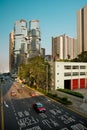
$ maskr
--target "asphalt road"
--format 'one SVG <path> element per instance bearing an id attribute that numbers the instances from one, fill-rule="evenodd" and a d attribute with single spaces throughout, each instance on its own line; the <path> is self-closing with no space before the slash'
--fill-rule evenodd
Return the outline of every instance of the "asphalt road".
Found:
<path id="1" fill-rule="evenodd" d="M 56 101 L 51 100 L 48 98 L 38 93 L 37 92 L 35 96 L 32 96 L 28 93 L 33 90 L 31 90 L 25 87 L 23 87 L 18 83 L 14 83 L 11 81 L 7 81 L 2 87 L 3 91 L 4 103 L 3 107 L 4 109 L 4 130 L 55 130 L 87 130 L 87 119 L 68 109 L 62 105 L 55 102 Z M 43 103 L 46 108 L 46 112 L 44 113 L 38 113 L 34 110 L 32 106 L 34 102 L 39 102 Z M 11 91 L 14 90 L 15 90 L 17 94 L 15 97 L 12 97 L 11 95 Z M 20 94 L 17 90 L 18 88 L 22 88 L 23 90 L 22 94 L 21 92 Z"/>

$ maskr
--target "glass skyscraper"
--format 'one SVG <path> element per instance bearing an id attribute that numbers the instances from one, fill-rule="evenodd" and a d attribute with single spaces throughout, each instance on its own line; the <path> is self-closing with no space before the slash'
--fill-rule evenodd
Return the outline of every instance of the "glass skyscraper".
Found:
<path id="1" fill-rule="evenodd" d="M 18 65 L 26 61 L 27 47 L 27 43 L 26 39 L 27 35 L 27 24 L 25 20 L 18 20 L 20 21 L 16 21 L 14 25 L 14 49 L 15 63 L 15 69 L 17 69 Z"/>
<path id="2" fill-rule="evenodd" d="M 39 20 L 33 20 L 29 21 L 29 28 L 28 30 L 27 23 L 25 20 L 22 19 L 17 21 L 14 24 L 14 29 L 13 34 L 14 32 L 13 39 L 14 43 L 13 43 L 14 45 L 12 54 L 14 58 L 14 72 L 17 72 L 18 71 L 18 67 L 20 64 L 27 63 L 28 59 L 28 58 L 32 58 L 32 57 L 41 55 L 41 37 L 39 24 Z M 10 46 L 11 48 L 11 43 Z M 11 59 L 11 54 L 10 57 Z"/>
<path id="3" fill-rule="evenodd" d="M 40 48 L 41 42 L 41 37 L 39 24 L 39 20 L 31 20 L 29 23 L 29 37 L 30 41 L 29 39 L 30 43 L 30 52 L 29 50 L 30 54 L 30 57 L 34 57 L 34 56 L 42 54 L 41 53 L 41 46 Z"/>

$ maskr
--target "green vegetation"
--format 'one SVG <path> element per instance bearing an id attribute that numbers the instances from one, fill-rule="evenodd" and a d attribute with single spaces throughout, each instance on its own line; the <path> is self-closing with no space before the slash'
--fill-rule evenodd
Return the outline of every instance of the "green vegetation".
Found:
<path id="1" fill-rule="evenodd" d="M 54 94 L 48 93 L 45 95 L 61 103 L 65 105 L 71 105 L 72 103 L 73 102 L 69 101 L 67 97 L 62 97 L 62 98 L 58 96 L 56 95 L 58 94 Z"/>
<path id="2" fill-rule="evenodd" d="M 57 90 L 71 95 L 73 95 L 81 98 L 85 98 L 84 97 L 81 93 L 69 90 L 70 89 L 59 89 Z"/>
<path id="3" fill-rule="evenodd" d="M 87 51 L 83 51 L 82 53 L 77 56 L 78 57 L 70 61 L 75 62 L 87 62 Z"/>
<path id="4" fill-rule="evenodd" d="M 45 89 L 47 84 L 47 79 L 47 75 L 49 75 L 49 65 L 47 62 L 45 62 L 44 58 L 40 57 L 41 56 L 38 56 L 34 57 L 30 59 L 29 60 L 27 64 L 23 64 L 19 66 L 18 73 L 18 77 L 24 82 L 26 82 L 29 86 L 33 86 L 37 88 L 41 88 Z M 48 70 L 47 72 L 47 68 L 48 66 Z M 48 78 L 49 77 L 51 76 L 48 76 Z M 49 79 L 48 80 L 49 82 Z"/>
<path id="5" fill-rule="evenodd" d="M 58 94 L 54 94 L 47 92 L 47 91 L 40 88 L 37 88 L 36 90 L 51 98 L 51 99 L 55 99 L 54 100 L 61 103 L 65 105 L 71 105 L 73 103 L 69 100 L 68 99 L 67 97 L 62 97 L 62 98 L 58 96 L 56 95 Z M 33 88 L 35 89 L 34 86 Z"/>

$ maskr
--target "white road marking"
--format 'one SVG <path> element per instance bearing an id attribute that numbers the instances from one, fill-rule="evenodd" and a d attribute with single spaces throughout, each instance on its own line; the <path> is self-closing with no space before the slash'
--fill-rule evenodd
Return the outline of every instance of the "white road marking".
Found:
<path id="1" fill-rule="evenodd" d="M 7 101 L 4 101 L 4 105 L 7 107 L 9 107 L 7 103 L 5 102 Z"/>

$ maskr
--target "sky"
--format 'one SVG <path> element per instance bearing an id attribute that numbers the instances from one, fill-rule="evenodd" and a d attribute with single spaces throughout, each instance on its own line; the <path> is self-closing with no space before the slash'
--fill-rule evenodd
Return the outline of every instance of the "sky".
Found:
<path id="1" fill-rule="evenodd" d="M 45 48 L 46 50 L 46 54 L 51 54 L 52 46 L 52 37 L 55 37 L 64 34 L 68 35 L 75 38 L 77 37 L 77 25 L 76 27 L 77 21 L 77 11 L 87 5 L 87 0 L 0 0 L 0 72 L 5 72 L 9 71 L 9 36 L 10 32 L 14 29 L 14 23 L 15 21 L 23 19 L 27 21 L 28 27 L 29 25 L 29 21 L 38 19 L 39 21 L 41 33 L 41 48 Z"/>

